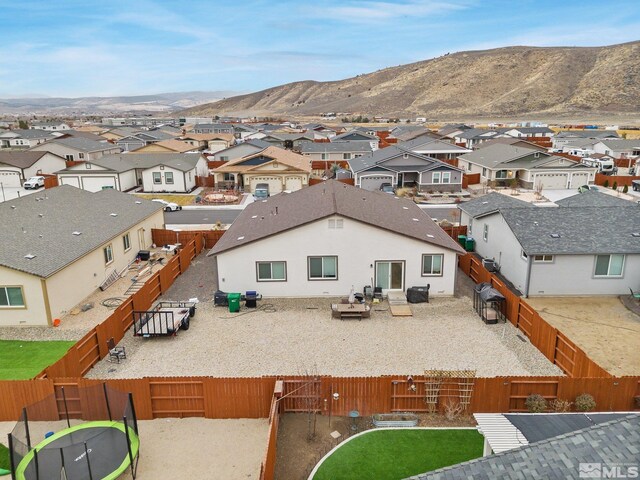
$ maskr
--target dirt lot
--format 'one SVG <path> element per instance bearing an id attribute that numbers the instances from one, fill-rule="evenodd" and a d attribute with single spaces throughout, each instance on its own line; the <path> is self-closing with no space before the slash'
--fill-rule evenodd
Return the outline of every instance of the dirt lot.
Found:
<path id="1" fill-rule="evenodd" d="M 585 351 L 588 356 L 611 374 L 618 376 L 640 374 L 640 316 L 629 311 L 617 297 L 556 297 L 548 298 L 536 297 L 526 300 L 545 320 L 558 329 Z"/>
<path id="2" fill-rule="evenodd" d="M 309 416 L 302 413 L 288 413 L 281 416 L 278 432 L 275 480 L 306 480 L 312 469 L 327 452 L 353 434 L 369 429 L 373 427 L 370 417 L 357 418 L 356 430 L 351 429 L 353 424 L 350 418 L 344 417 L 332 417 L 317 415 L 316 420 L 315 436 L 308 438 L 308 433 L 314 430 L 309 428 Z M 446 420 L 443 415 L 431 414 L 420 414 L 419 426 L 426 427 L 471 427 L 476 425 L 472 416 L 458 418 L 451 421 Z M 329 435 L 336 430 L 340 435 L 337 439 Z"/>
<path id="3" fill-rule="evenodd" d="M 268 419 L 211 420 L 198 418 L 178 419 L 171 418 L 139 422 L 139 428 L 141 444 L 137 480 L 161 480 L 218 478 L 228 480 L 243 480 L 259 478 L 260 466 L 266 449 L 268 433 Z M 0 422 L 0 433 L 4 443 L 15 424 L 14 422 Z M 44 422 L 33 422 L 32 438 L 43 438 L 42 432 L 48 431 L 51 424 L 43 425 L 44 429 L 37 425 Z M 127 480 L 131 479 L 131 474 L 124 474 L 119 478 Z"/>
<path id="4" fill-rule="evenodd" d="M 510 324 L 485 325 L 473 310 L 471 300 L 466 294 L 458 298 L 435 298 L 429 303 L 411 305 L 414 317 L 392 317 L 386 302 L 373 306 L 371 318 L 360 321 L 342 321 L 331 318 L 330 305 L 340 300 L 327 298 L 295 299 L 270 299 L 261 301 L 257 310 L 243 307 L 240 313 L 229 313 L 225 307 L 213 307 L 212 261 L 201 255 L 187 272 L 176 281 L 165 297 L 174 301 L 198 297 L 201 301 L 188 331 L 179 331 L 176 337 L 139 338 L 128 332 L 121 344 L 126 347 L 128 360 L 118 365 L 103 360 L 87 375 L 92 378 L 133 378 L 147 376 L 227 376 L 296 375 L 306 371 L 339 376 L 357 376 L 420 373 L 426 368 L 459 369 L 476 369 L 479 376 L 524 375 L 558 375 L 562 372 L 553 365 Z M 187 354 L 188 362 L 165 361 L 172 358 L 183 358 Z"/>

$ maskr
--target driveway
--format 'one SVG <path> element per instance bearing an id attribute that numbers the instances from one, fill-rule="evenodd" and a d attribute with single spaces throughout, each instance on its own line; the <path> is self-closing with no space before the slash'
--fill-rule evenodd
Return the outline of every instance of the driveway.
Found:
<path id="1" fill-rule="evenodd" d="M 29 194 L 38 193 L 44 192 L 44 187 L 37 190 L 33 190 L 31 189 L 27 190 L 21 187 L 8 187 L 0 185 L 0 202 L 8 201 L 13 199 L 22 197 Z"/>
<path id="2" fill-rule="evenodd" d="M 614 376 L 633 375 L 640 375 L 640 316 L 628 310 L 618 297 L 532 297 L 526 300 L 547 322 L 557 328 L 583 350 L 593 360 Z"/>

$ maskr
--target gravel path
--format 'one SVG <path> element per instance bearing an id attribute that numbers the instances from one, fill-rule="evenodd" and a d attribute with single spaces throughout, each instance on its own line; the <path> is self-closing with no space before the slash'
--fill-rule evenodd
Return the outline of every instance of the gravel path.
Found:
<path id="1" fill-rule="evenodd" d="M 385 302 L 374 306 L 371 318 L 361 321 L 342 321 L 331 318 L 330 307 L 337 299 L 318 298 L 306 299 L 271 299 L 260 301 L 258 310 L 243 309 L 237 314 L 232 314 L 222 307 L 214 307 L 210 301 L 201 303 L 188 331 L 180 331 L 177 336 L 146 339 L 134 337 L 129 331 L 120 344 L 126 347 L 128 359 L 119 365 L 102 361 L 86 375 L 91 378 L 130 378 L 148 376 L 185 376 L 246 377 L 266 375 L 295 375 L 307 371 L 316 371 L 321 374 L 339 376 L 396 375 L 419 374 L 426 369 L 475 369 L 478 376 L 527 375 L 562 375 L 561 371 L 527 341 L 520 338 L 519 331 L 510 324 L 485 325 L 472 309 L 471 300 L 466 295 L 459 298 L 434 298 L 430 304 L 412 304 L 413 317 L 392 317 Z M 265 309 L 267 303 L 273 306 Z"/>

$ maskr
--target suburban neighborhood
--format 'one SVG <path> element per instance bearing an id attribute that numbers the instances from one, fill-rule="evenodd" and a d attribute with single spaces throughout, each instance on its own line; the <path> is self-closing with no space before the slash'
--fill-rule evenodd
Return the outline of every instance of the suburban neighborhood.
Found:
<path id="1" fill-rule="evenodd" d="M 288 1 L 242 5 L 134 3 L 123 12 L 100 5 L 50 5 L 38 0 L 31 5 L 6 4 L 0 22 L 8 37 L 0 59 L 0 347 L 0 477 L 14 480 L 91 479 L 358 480 L 639 478 L 640 468 L 640 43 L 636 38 L 640 12 L 632 0 L 620 0 L 615 18 L 599 6 L 574 2 L 503 6 L 465 2 L 328 2 L 312 6 Z"/>

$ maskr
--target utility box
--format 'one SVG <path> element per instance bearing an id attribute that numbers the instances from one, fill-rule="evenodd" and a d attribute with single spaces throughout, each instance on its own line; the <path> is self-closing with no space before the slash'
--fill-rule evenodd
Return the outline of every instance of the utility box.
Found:
<path id="1" fill-rule="evenodd" d="M 240 309 L 241 293 L 229 293 L 227 296 L 229 311 L 229 312 L 233 313 L 237 313 Z"/>

